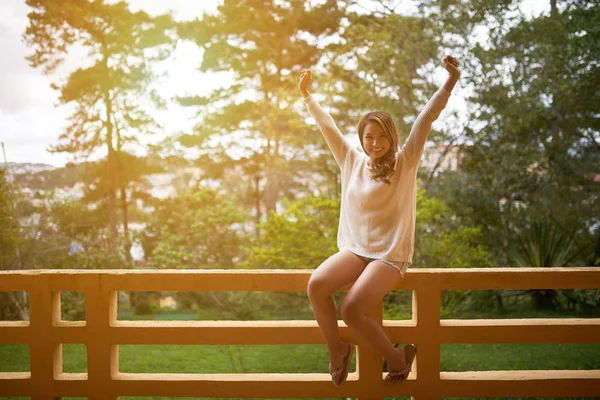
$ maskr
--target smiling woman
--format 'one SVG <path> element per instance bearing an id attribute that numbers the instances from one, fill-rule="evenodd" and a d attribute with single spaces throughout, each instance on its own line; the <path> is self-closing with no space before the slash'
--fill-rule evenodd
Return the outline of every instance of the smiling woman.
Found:
<path id="1" fill-rule="evenodd" d="M 376 302 L 380 301 L 404 275 L 412 262 L 415 225 L 417 168 L 433 123 L 444 109 L 460 75 L 459 64 L 455 57 L 445 56 L 442 63 L 448 74 L 446 81 L 431 98 L 417 118 L 403 147 L 398 151 L 398 133 L 391 117 L 387 112 L 376 111 L 366 114 L 358 124 L 358 133 L 366 156 L 353 149 L 341 132 L 330 114 L 322 108 L 308 90 L 312 82 L 312 71 L 302 70 L 298 86 L 309 113 L 313 116 L 341 171 L 342 181 L 341 205 L 338 238 L 339 251 L 323 262 L 312 274 L 308 286 L 308 292 L 317 322 L 327 344 L 330 357 L 329 369 L 333 385 L 339 386 L 346 380 L 350 360 L 354 350 L 354 344 L 340 341 L 336 308 L 331 296 L 346 285 L 353 284 L 340 307 L 344 321 L 384 357 L 390 368 L 385 380 L 395 384 L 407 379 L 417 350 L 411 343 L 401 349 L 396 349 L 375 319 L 368 314 Z"/>

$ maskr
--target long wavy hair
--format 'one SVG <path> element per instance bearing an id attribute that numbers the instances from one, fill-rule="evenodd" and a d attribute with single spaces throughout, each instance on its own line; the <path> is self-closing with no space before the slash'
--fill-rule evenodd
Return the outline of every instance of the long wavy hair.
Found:
<path id="1" fill-rule="evenodd" d="M 383 156 L 373 161 L 371 167 L 373 180 L 390 184 L 390 178 L 394 173 L 396 154 L 398 150 L 398 135 L 396 127 L 391 117 L 388 113 L 381 111 L 374 111 L 368 113 L 361 118 L 358 125 L 358 133 L 361 145 L 366 154 L 369 155 L 365 149 L 363 139 L 365 127 L 371 122 L 377 122 L 382 128 L 390 143 L 390 148 Z"/>

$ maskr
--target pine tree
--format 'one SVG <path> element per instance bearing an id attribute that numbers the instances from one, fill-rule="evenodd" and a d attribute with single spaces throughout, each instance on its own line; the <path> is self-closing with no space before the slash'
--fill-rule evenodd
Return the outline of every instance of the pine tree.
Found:
<path id="1" fill-rule="evenodd" d="M 117 222 L 118 159 L 119 146 L 134 140 L 135 134 L 148 131 L 154 121 L 139 104 L 141 96 L 156 98 L 152 93 L 146 93 L 153 76 L 151 69 L 152 62 L 167 57 L 173 40 L 168 32 L 174 25 L 169 15 L 154 18 L 143 12 L 131 12 L 125 2 L 111 3 L 101 0 L 78 2 L 63 0 L 27 0 L 27 5 L 34 9 L 28 16 L 29 24 L 24 35 L 26 42 L 34 51 L 28 59 L 32 66 L 43 68 L 44 73 L 51 74 L 67 55 L 71 47 L 77 44 L 87 50 L 91 65 L 79 68 L 68 76 L 66 82 L 53 85 L 60 93 L 60 104 L 75 104 L 75 109 L 70 118 L 70 123 L 52 151 L 70 153 L 78 157 L 86 158 L 94 152 L 104 149 L 107 161 L 104 173 L 107 183 L 105 195 L 111 236 L 111 251 L 116 251 L 118 235 Z"/>
<path id="2" fill-rule="evenodd" d="M 254 0 L 234 1 L 225 0 L 218 8 L 217 13 L 181 25 L 179 32 L 182 37 L 192 40 L 205 50 L 200 70 L 206 72 L 232 71 L 236 81 L 231 87 L 213 91 L 208 97 L 190 96 L 181 99 L 184 105 L 199 106 L 200 113 L 199 122 L 193 135 L 183 137 L 183 143 L 198 147 L 200 152 L 218 158 L 222 153 L 210 146 L 217 138 L 228 145 L 228 156 L 222 162 L 231 163 L 232 153 L 241 154 L 240 164 L 249 181 L 250 198 L 256 197 L 256 223 L 261 220 L 261 203 L 267 212 L 275 210 L 276 203 L 298 172 L 294 162 L 304 157 L 304 147 L 321 139 L 315 135 L 306 135 L 307 130 L 300 125 L 297 110 L 293 106 L 300 99 L 295 85 L 301 70 L 315 65 L 325 50 L 314 43 L 314 39 L 321 39 L 337 31 L 342 13 L 335 1 L 329 0 L 318 6 L 310 6 L 304 1 L 295 0 L 284 3 L 270 0 L 258 1 Z"/>

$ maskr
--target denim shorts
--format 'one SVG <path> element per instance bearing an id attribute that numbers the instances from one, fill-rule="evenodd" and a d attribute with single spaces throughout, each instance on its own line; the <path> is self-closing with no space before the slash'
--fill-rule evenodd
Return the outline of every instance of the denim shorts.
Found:
<path id="1" fill-rule="evenodd" d="M 352 254 L 354 254 L 360 258 L 368 264 L 374 261 L 379 261 L 391 266 L 392 267 L 396 269 L 401 275 L 403 277 L 410 264 L 409 262 L 397 261 L 391 261 L 380 259 L 371 258 L 359 255 L 355 253 Z"/>

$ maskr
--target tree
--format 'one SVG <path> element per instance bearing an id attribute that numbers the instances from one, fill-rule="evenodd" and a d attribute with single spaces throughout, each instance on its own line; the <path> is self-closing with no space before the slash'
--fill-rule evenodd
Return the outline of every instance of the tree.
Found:
<path id="1" fill-rule="evenodd" d="M 157 206 L 155 210 L 148 218 L 147 227 L 141 234 L 141 240 L 149 267 L 160 269 L 170 268 L 183 269 L 235 269 L 244 255 L 246 217 L 232 197 L 214 189 L 205 187 L 200 189 L 191 189 L 176 197 L 163 200 Z M 203 315 L 210 313 L 235 319 L 249 319 L 253 307 L 243 301 L 248 294 L 227 293 L 182 292 L 175 295 L 176 300 L 182 307 L 204 311 Z M 132 300 L 134 307 L 148 294 L 136 292 Z"/>
<path id="2" fill-rule="evenodd" d="M 160 202 L 153 213 L 148 216 L 147 227 L 141 235 L 141 239 L 148 262 L 148 266 L 152 268 L 202 268 L 225 269 L 234 268 L 243 255 L 243 246 L 245 238 L 244 230 L 246 218 L 236 204 L 235 200 L 214 189 L 204 188 L 197 190 L 191 190 L 176 197 L 166 199 Z"/>
<path id="3" fill-rule="evenodd" d="M 559 3 L 549 0 L 550 12 L 531 19 L 514 12 L 519 2 L 512 1 L 494 9 L 488 22 L 490 35 L 489 43 L 470 45 L 474 69 L 467 78 L 475 90 L 470 100 L 476 122 L 466 133 L 471 145 L 465 147 L 461 173 L 455 176 L 448 174 L 440 179 L 434 191 L 448 199 L 449 206 L 473 224 L 482 226 L 488 245 L 494 251 L 496 262 L 506 265 L 511 245 L 511 233 L 516 226 L 526 224 L 533 225 L 535 221 L 550 220 L 562 230 L 575 232 L 574 247 L 581 251 L 580 260 L 591 266 L 598 260 L 600 238 L 599 223 L 599 188 L 594 179 L 598 174 L 589 167 L 599 163 L 599 127 L 597 113 L 598 95 L 597 88 L 600 83 L 600 48 L 596 27 L 600 21 L 600 6 L 594 2 L 566 1 Z"/>
<path id="4" fill-rule="evenodd" d="M 34 9 L 28 16 L 29 24 L 24 36 L 27 44 L 35 50 L 28 59 L 33 67 L 42 67 L 45 73 L 51 74 L 63 60 L 72 45 L 78 44 L 86 48 L 91 63 L 90 67 L 82 67 L 71 73 L 65 83 L 52 86 L 61 93 L 59 99 L 62 104 L 75 103 L 75 110 L 70 118 L 70 124 L 52 150 L 86 157 L 102 147 L 106 150 L 107 158 L 105 176 L 108 183 L 105 193 L 111 238 L 110 252 L 117 251 L 117 224 L 118 154 L 125 143 L 134 141 L 133 132 L 147 131 L 153 123 L 152 119 L 139 104 L 139 100 L 147 91 L 153 76 L 150 66 L 152 61 L 166 57 L 172 41 L 166 30 L 174 25 L 169 15 L 153 18 L 143 12 L 131 12 L 125 2 L 108 3 L 103 0 L 80 2 L 40 0 L 27 0 L 27 5 Z"/>
<path id="5" fill-rule="evenodd" d="M 8 181 L 7 172 L 5 168 L 0 167 L 0 225 L 3 229 L 0 229 L 0 270 L 22 269 L 23 267 L 19 251 L 19 247 L 21 243 L 21 237 L 18 219 L 15 210 L 16 201 L 13 184 Z M 25 304 L 26 304 L 25 292 L 0 292 L 0 320 L 29 320 L 26 310 Z"/>
<path id="6" fill-rule="evenodd" d="M 15 212 L 15 207 L 14 186 L 8 180 L 7 170 L 4 168 L 0 168 L 0 226 L 3 226 L 0 230 L 0 270 L 20 269 L 20 264 L 18 256 L 18 245 L 20 236 L 19 225 Z"/>
<path id="7" fill-rule="evenodd" d="M 389 112 L 395 121 L 400 135 L 407 136 L 411 126 L 411 118 L 418 113 L 419 102 L 428 99 L 436 89 L 428 75 L 431 66 L 439 64 L 438 56 L 441 32 L 438 26 L 430 19 L 420 16 L 402 15 L 397 8 L 397 2 L 383 0 L 376 3 L 379 7 L 365 10 L 361 4 L 355 1 L 344 1 L 347 6 L 345 16 L 347 21 L 340 35 L 342 40 L 331 47 L 330 60 L 327 64 L 330 77 L 328 81 L 328 92 L 333 100 L 330 104 L 334 111 L 336 122 L 349 131 L 355 131 L 355 126 L 362 115 L 375 109 Z"/>
<path id="8" fill-rule="evenodd" d="M 309 5 L 303 1 L 294 0 L 283 4 L 275 1 L 225 1 L 219 6 L 216 15 L 204 15 L 202 19 L 182 24 L 179 31 L 181 36 L 194 41 L 205 50 L 200 70 L 206 72 L 232 71 L 237 83 L 229 87 L 216 90 L 206 97 L 192 96 L 182 98 L 182 104 L 199 107 L 199 122 L 193 134 L 181 138 L 185 144 L 198 147 L 201 154 L 212 155 L 220 141 L 232 158 L 240 160 L 248 180 L 255 183 L 255 222 L 261 222 L 262 205 L 267 213 L 274 210 L 282 192 L 289 188 L 297 174 L 296 161 L 308 158 L 313 151 L 310 145 L 320 139 L 317 132 L 299 123 L 294 105 L 297 101 L 296 79 L 301 69 L 316 64 L 324 50 L 310 42 L 336 32 L 341 14 L 335 1 L 329 0 L 318 6 Z"/>
<path id="9" fill-rule="evenodd" d="M 134 210 L 134 219 L 142 213 L 131 200 L 140 200 L 150 207 L 153 203 L 153 198 L 149 191 L 151 185 L 147 179 L 147 175 L 163 172 L 165 167 L 149 157 L 139 157 L 123 151 L 115 151 L 118 173 L 116 181 L 118 192 L 119 205 L 117 215 L 121 218 L 123 228 L 122 243 L 126 260 L 131 266 L 131 256 L 132 238 L 129 232 L 130 208 Z M 103 159 L 96 162 L 88 163 L 80 178 L 85 185 L 83 200 L 86 204 L 93 205 L 100 209 L 106 210 L 106 201 L 105 194 L 109 189 L 111 183 L 103 173 L 107 167 L 107 160 Z"/>
<path id="10" fill-rule="evenodd" d="M 247 247 L 247 256 L 242 264 L 243 268 L 260 269 L 314 269 L 330 256 L 337 252 L 337 238 L 340 204 L 340 199 L 323 196 L 309 196 L 302 198 L 283 202 L 284 211 L 278 214 L 274 212 L 269 213 L 266 221 L 260 224 L 261 236 L 253 239 Z M 255 293 L 251 298 L 254 305 L 253 315 L 265 318 L 301 319 L 312 318 L 312 311 L 306 294 L 294 292 L 279 292 L 277 293 Z M 341 298 L 339 293 L 336 298 Z"/>
<path id="11" fill-rule="evenodd" d="M 356 135 L 356 123 L 366 113 L 373 110 L 382 110 L 390 113 L 398 129 L 400 146 L 407 137 L 413 122 L 421 107 L 438 88 L 435 78 L 435 72 L 440 63 L 445 45 L 445 27 L 439 24 L 440 16 L 433 18 L 424 12 L 415 13 L 407 11 L 406 3 L 384 0 L 369 2 L 346 0 L 345 22 L 340 32 L 340 39 L 332 47 L 323 66 L 328 72 L 323 86 L 328 97 L 324 105 L 328 107 L 343 132 L 350 132 Z M 433 130 L 429 136 L 429 141 L 443 145 L 451 145 L 455 143 L 463 130 L 462 123 L 445 119 L 443 131 Z M 428 173 L 429 179 L 421 181 L 423 186 L 428 187 L 434 173 Z M 419 177 L 426 173 L 422 168 Z"/>
<path id="12" fill-rule="evenodd" d="M 481 227 L 471 225 L 469 221 L 460 218 L 444 201 L 422 189 L 417 192 L 417 210 L 415 232 L 415 243 L 412 268 L 471 268 L 492 267 L 496 265 L 489 249 L 484 242 Z M 472 297 L 479 296 L 480 301 L 484 297 L 490 304 L 495 304 L 497 309 L 503 310 L 503 300 L 497 292 L 485 291 L 481 293 L 466 290 L 464 291 L 443 291 L 441 299 L 444 313 L 448 311 L 453 313 L 459 305 L 472 307 Z M 388 296 L 387 307 L 405 313 L 409 313 L 410 293 L 404 292 Z"/>
<path id="13" fill-rule="evenodd" d="M 248 268 L 287 269 L 314 269 L 327 258 L 337 252 L 337 234 L 340 205 L 340 198 L 332 199 L 324 197 L 306 197 L 285 203 L 285 211 L 279 214 L 272 212 L 264 223 L 260 225 L 262 232 L 261 237 L 254 239 L 249 249 L 244 265 Z"/>
<path id="14" fill-rule="evenodd" d="M 415 233 L 415 247 L 412 267 L 439 268 L 458 268 L 489 267 L 493 265 L 488 248 L 482 244 L 480 228 L 467 225 L 455 216 L 452 211 L 442 200 L 430 196 L 423 190 L 419 190 L 417 194 L 417 211 Z"/>
<path id="15" fill-rule="evenodd" d="M 524 230 L 515 232 L 515 247 L 509 257 L 509 262 L 511 266 L 520 267 L 567 267 L 578 254 L 573 251 L 573 236 L 561 231 L 555 226 L 547 221 L 542 222 L 535 222 L 531 227 Z M 559 307 L 558 296 L 561 291 L 544 289 L 533 289 L 529 291 L 533 299 L 536 309 L 547 310 L 554 310 Z"/>
<path id="16" fill-rule="evenodd" d="M 24 222 L 22 227 L 23 243 L 21 250 L 24 265 L 31 269 L 91 269 L 114 268 L 119 267 L 124 261 L 122 253 L 110 253 L 110 241 L 107 234 L 108 226 L 106 222 L 105 209 L 101 208 L 94 209 L 81 201 L 57 198 L 52 191 L 40 198 L 34 213 Z"/>

